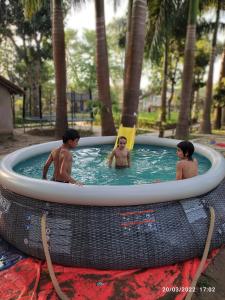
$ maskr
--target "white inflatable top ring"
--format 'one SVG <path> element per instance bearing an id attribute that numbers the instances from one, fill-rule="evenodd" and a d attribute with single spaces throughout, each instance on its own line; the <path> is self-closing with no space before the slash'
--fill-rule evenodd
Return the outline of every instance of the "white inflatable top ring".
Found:
<path id="1" fill-rule="evenodd" d="M 46 152 L 50 152 L 52 148 L 58 147 L 62 141 L 56 141 L 28 147 L 18 150 L 8 155 L 1 161 L 0 170 L 0 183 L 4 188 L 21 195 L 41 200 L 69 204 L 100 206 L 124 206 L 145 204 L 183 199 L 200 195 L 205 193 L 213 189 L 222 181 L 225 176 L 225 160 L 221 154 L 214 150 L 206 146 L 198 144 L 194 144 L 195 148 L 195 152 L 204 156 L 210 160 L 212 165 L 210 169 L 204 174 L 188 179 L 176 181 L 177 180 L 150 184 L 110 186 L 111 185 L 96 185 L 78 186 L 31 178 L 17 174 L 13 171 L 13 167 L 20 162 L 30 157 L 38 155 Z M 178 140 L 144 136 L 138 136 L 134 142 L 138 144 L 145 144 L 172 147 L 176 148 Z M 79 146 L 90 146 L 100 144 L 113 144 L 116 137 L 89 137 L 80 139 Z"/>

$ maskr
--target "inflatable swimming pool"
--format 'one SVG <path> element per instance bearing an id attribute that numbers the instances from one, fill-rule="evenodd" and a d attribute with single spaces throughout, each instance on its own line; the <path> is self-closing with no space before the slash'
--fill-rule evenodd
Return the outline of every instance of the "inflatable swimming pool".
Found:
<path id="1" fill-rule="evenodd" d="M 211 247 L 219 247 L 225 240 L 225 160 L 220 154 L 212 149 L 202 145 L 195 145 L 196 152 L 208 158 L 213 166 L 205 174 L 186 180 L 127 186 L 87 186 L 81 187 L 29 178 L 15 173 L 12 168 L 18 163 L 30 157 L 49 151 L 61 142 L 52 142 L 21 149 L 5 157 L 1 163 L 0 174 L 1 191 L 0 198 L 0 234 L 9 242 L 25 253 L 40 258 L 44 258 L 40 226 L 42 214 L 47 214 L 47 227 L 46 231 L 49 239 L 51 257 L 53 262 L 66 265 L 98 268 L 103 269 L 122 269 L 160 266 L 185 260 L 202 254 L 207 234 L 209 223 L 209 217 L 208 206 L 213 206 L 216 213 L 216 222 Z M 174 140 L 140 136 L 136 138 L 136 143 L 175 147 L 178 141 Z M 115 137 L 82 138 L 79 146 L 85 146 L 97 144 L 113 144 Z"/>

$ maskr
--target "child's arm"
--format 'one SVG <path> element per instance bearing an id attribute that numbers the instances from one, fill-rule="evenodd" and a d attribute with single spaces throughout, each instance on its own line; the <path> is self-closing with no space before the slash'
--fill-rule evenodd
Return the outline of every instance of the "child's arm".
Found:
<path id="1" fill-rule="evenodd" d="M 115 150 L 113 150 L 110 155 L 109 157 L 108 166 L 111 167 L 112 166 L 112 162 L 115 155 Z"/>
<path id="2" fill-rule="evenodd" d="M 48 170 L 50 166 L 53 161 L 52 153 L 51 153 L 48 158 L 43 168 L 42 176 L 42 180 L 43 179 L 47 180 L 47 176 Z"/>
<path id="3" fill-rule="evenodd" d="M 183 178 L 183 170 L 181 162 L 178 162 L 176 166 L 176 180 L 182 180 Z"/>
<path id="4" fill-rule="evenodd" d="M 127 154 L 128 167 L 132 166 L 131 165 L 130 152 L 129 150 L 127 153 Z"/>

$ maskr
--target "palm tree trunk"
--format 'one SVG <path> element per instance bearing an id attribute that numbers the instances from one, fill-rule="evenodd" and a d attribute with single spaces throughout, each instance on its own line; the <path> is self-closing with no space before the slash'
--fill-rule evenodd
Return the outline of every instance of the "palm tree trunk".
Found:
<path id="1" fill-rule="evenodd" d="M 124 82 L 126 77 L 127 72 L 128 58 L 129 58 L 128 53 L 128 42 L 130 39 L 131 32 L 131 28 L 132 12 L 133 0 L 129 0 L 128 7 L 127 24 L 127 28 L 125 44 L 125 57 L 124 74 Z"/>
<path id="2" fill-rule="evenodd" d="M 216 108 L 216 117 L 214 125 L 215 130 L 216 129 L 220 129 L 223 124 L 224 126 L 225 122 L 225 109 L 222 104 L 221 106 L 219 102 Z M 220 74 L 218 86 L 219 93 L 222 90 L 220 89 L 224 89 L 225 75 L 225 48 L 224 48 L 222 60 Z M 222 101 L 224 102 L 223 99 Z"/>
<path id="3" fill-rule="evenodd" d="M 194 104 L 193 109 L 193 120 L 194 118 L 195 122 L 198 122 L 199 113 L 199 109 L 200 103 L 199 104 L 200 99 L 198 98 L 200 98 L 199 91 L 199 87 L 196 91 L 196 95 Z"/>
<path id="4" fill-rule="evenodd" d="M 32 88 L 32 116 L 35 117 L 39 117 L 40 115 L 40 99 L 39 95 L 40 77 L 41 67 L 41 63 L 39 59 L 35 60 L 34 59 L 32 66 L 32 70 L 33 70 L 31 79 L 32 81 L 31 90 Z"/>
<path id="5" fill-rule="evenodd" d="M 190 104 L 192 92 L 193 73 L 194 63 L 194 55 L 196 35 L 196 24 L 197 14 L 199 6 L 199 0 L 189 0 L 189 11 L 188 24 L 186 38 L 185 48 L 184 61 L 184 65 L 182 81 L 181 102 L 180 109 L 176 131 L 176 138 L 181 139 L 187 139 L 189 135 L 189 126 L 190 108 Z"/>
<path id="6" fill-rule="evenodd" d="M 225 107 L 223 107 L 222 110 L 222 126 L 225 126 Z"/>
<path id="7" fill-rule="evenodd" d="M 225 81 L 225 48 L 224 48 L 222 61 L 220 75 L 220 84 Z M 222 110 L 222 124 L 224 127 L 225 123 L 225 107 L 223 107 Z"/>
<path id="8" fill-rule="evenodd" d="M 112 106 L 110 94 L 109 75 L 108 57 L 106 36 L 105 23 L 104 0 L 95 0 L 96 20 L 96 35 L 97 41 L 96 58 L 97 78 L 98 90 L 99 98 L 101 102 L 101 119 L 102 135 L 107 136 L 116 134 L 116 131 L 113 118 L 112 111 Z"/>
<path id="9" fill-rule="evenodd" d="M 168 119 L 171 120 L 171 107 L 174 96 L 174 83 L 172 83 L 171 88 L 171 94 L 168 100 Z"/>
<path id="10" fill-rule="evenodd" d="M 212 96 L 213 82 L 214 64 L 216 52 L 217 36 L 218 28 L 219 24 L 219 20 L 221 5 L 221 0 L 218 0 L 217 5 L 216 24 L 215 29 L 213 34 L 212 47 L 211 55 L 210 57 L 209 70 L 206 88 L 206 97 L 204 105 L 203 114 L 203 118 L 201 123 L 201 127 L 200 129 L 201 133 L 210 134 L 211 132 L 211 116 Z"/>
<path id="11" fill-rule="evenodd" d="M 195 91 L 196 93 L 195 86 L 195 81 L 193 77 L 192 90 L 190 104 L 189 119 L 189 123 L 191 127 L 192 123 L 193 109 L 193 108 L 195 100 L 195 93 L 196 95 Z"/>
<path id="12" fill-rule="evenodd" d="M 127 52 L 127 70 L 125 74 L 124 83 L 124 88 L 123 107 L 121 123 L 126 127 L 132 127 L 136 124 L 137 120 L 137 113 L 139 100 L 140 90 L 140 83 L 144 50 L 145 34 L 145 26 L 147 6 L 146 0 L 133 0 L 132 12 L 131 25 L 131 32 L 130 37 L 128 41 Z"/>
<path id="13" fill-rule="evenodd" d="M 216 107 L 216 116 L 214 124 L 214 128 L 217 129 L 221 129 L 222 121 L 221 123 L 222 119 L 222 108 L 223 107 L 220 106 Z"/>
<path id="14" fill-rule="evenodd" d="M 63 17 L 62 0 L 53 0 L 53 5 L 52 28 L 53 52 L 54 65 L 55 67 L 56 98 L 56 117 L 55 134 L 57 138 L 61 138 L 68 126 L 67 119 L 67 111 L 66 88 L 66 72 L 65 49 L 65 43 L 64 30 Z"/>
<path id="15" fill-rule="evenodd" d="M 180 56 L 176 57 L 176 61 L 173 73 L 171 80 L 171 94 L 168 100 L 168 119 L 171 120 L 171 106 L 174 96 L 175 87 L 176 81 L 176 75 L 178 67 L 179 57 Z"/>
<path id="16" fill-rule="evenodd" d="M 163 80 L 162 88 L 161 101 L 161 113 L 160 118 L 159 133 L 159 137 L 163 137 L 164 133 L 164 124 L 166 121 L 166 112 L 167 94 L 167 86 L 168 68 L 168 54 L 169 50 L 168 39 L 166 36 L 166 39 L 164 53 L 164 61 Z"/>

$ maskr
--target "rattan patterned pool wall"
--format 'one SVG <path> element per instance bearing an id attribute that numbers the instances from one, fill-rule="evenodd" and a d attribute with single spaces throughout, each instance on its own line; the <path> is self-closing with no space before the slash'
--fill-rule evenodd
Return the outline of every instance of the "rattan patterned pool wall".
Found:
<path id="1" fill-rule="evenodd" d="M 38 258 L 44 259 L 41 237 L 41 216 L 47 212 L 47 235 L 49 239 L 51 257 L 53 262 L 65 265 L 97 268 L 102 269 L 123 269 L 149 267 L 156 267 L 176 263 L 193 257 L 202 255 L 209 226 L 209 206 L 213 206 L 216 214 L 216 222 L 212 241 L 211 249 L 219 246 L 225 242 L 225 179 L 217 188 L 205 195 L 180 201 L 155 204 L 132 206 L 110 207 L 66 205 L 41 201 L 16 194 L 0 186 L 0 234 L 7 241 L 25 253 Z"/>

